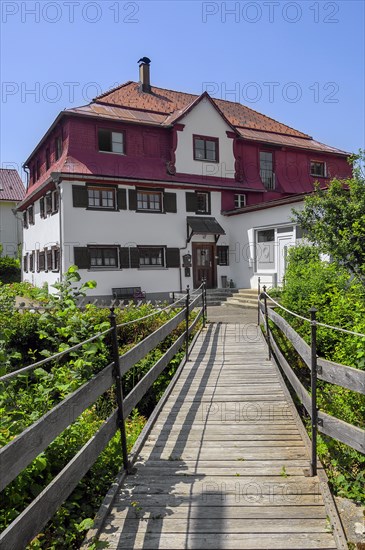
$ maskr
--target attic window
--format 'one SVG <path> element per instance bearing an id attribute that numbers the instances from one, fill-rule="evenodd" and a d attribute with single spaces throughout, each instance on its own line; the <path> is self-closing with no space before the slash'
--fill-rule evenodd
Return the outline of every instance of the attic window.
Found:
<path id="1" fill-rule="evenodd" d="M 319 177 L 326 177 L 326 166 L 325 162 L 315 161 L 311 161 L 310 166 L 310 173 L 312 176 Z"/>
<path id="2" fill-rule="evenodd" d="M 193 138 L 194 156 L 194 160 L 206 161 L 211 162 L 219 162 L 219 142 L 218 138 L 204 136 L 200 136 L 194 135 Z"/>
<path id="3" fill-rule="evenodd" d="M 235 194 L 234 196 L 234 200 L 235 208 L 241 208 L 246 206 L 246 195 L 244 194 Z"/>
<path id="4" fill-rule="evenodd" d="M 99 151 L 104 152 L 108 152 L 120 154 L 124 154 L 124 133 L 120 132 L 115 132 L 108 130 L 102 129 L 98 129 L 98 145 Z"/>

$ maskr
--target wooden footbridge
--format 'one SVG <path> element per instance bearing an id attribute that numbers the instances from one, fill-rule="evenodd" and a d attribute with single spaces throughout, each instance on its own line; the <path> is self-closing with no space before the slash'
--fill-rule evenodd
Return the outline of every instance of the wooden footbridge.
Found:
<path id="1" fill-rule="evenodd" d="M 283 358 L 277 349 L 277 359 L 269 359 L 267 343 L 258 325 L 210 323 L 202 328 L 188 349 L 188 335 L 206 313 L 205 292 L 192 300 L 187 296 L 185 307 L 172 319 L 125 355 L 119 357 L 116 340 L 117 330 L 112 318 L 114 362 L 63 402 L 43 426 L 42 419 L 15 445 L 10 444 L 0 451 L 0 466 L 6 474 L 5 486 L 59 433 L 108 388 L 115 383 L 118 396 L 118 408 L 94 436 L 41 494 L 0 536 L 1 549 L 23 549 L 71 492 L 118 429 L 124 434 L 123 418 L 128 415 L 181 346 L 186 346 L 187 361 L 183 361 L 128 457 L 123 444 L 125 467 L 109 491 L 83 546 L 87 549 L 97 539 L 111 549 L 346 549 L 347 543 L 323 469 L 313 461 L 313 449 L 278 367 Z M 121 390 L 121 377 L 185 319 L 186 331 L 124 399 Z M 354 447 L 363 451 L 364 431 L 351 426 L 350 435 L 342 436 L 343 426 L 337 432 L 332 423 L 332 435 L 342 441 L 350 436 Z M 310 409 L 309 394 L 292 378 L 303 403 Z M 348 384 L 358 384 L 357 374 L 346 370 Z M 198 314 L 193 323 L 188 322 L 193 308 Z M 15 460 L 14 449 L 27 455 Z M 25 451 L 32 433 L 34 446 Z M 269 337 L 269 352 L 274 351 Z"/>

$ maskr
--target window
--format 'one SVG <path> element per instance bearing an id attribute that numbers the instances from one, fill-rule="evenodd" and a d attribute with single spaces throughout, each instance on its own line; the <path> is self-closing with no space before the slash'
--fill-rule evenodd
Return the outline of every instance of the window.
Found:
<path id="1" fill-rule="evenodd" d="M 27 211 L 24 211 L 23 214 L 23 224 L 25 229 L 28 228 L 28 222 Z"/>
<path id="2" fill-rule="evenodd" d="M 312 176 L 319 177 L 326 177 L 326 166 L 325 162 L 313 161 L 311 161 L 310 166 L 310 173 Z"/>
<path id="3" fill-rule="evenodd" d="M 120 154 L 124 154 L 124 133 L 118 132 L 114 132 L 109 130 L 99 129 L 98 132 L 98 145 L 99 151 L 104 152 L 111 152 Z"/>
<path id="4" fill-rule="evenodd" d="M 62 153 L 62 138 L 63 137 L 59 136 L 55 139 L 55 159 L 56 161 L 61 157 Z"/>
<path id="5" fill-rule="evenodd" d="M 234 204 L 235 208 L 241 208 L 246 206 L 246 195 L 244 194 L 235 194 L 234 197 Z"/>
<path id="6" fill-rule="evenodd" d="M 52 271 L 59 271 L 60 267 L 60 251 L 58 247 L 53 247 L 51 252 L 52 254 Z"/>
<path id="7" fill-rule="evenodd" d="M 34 223 L 34 209 L 33 205 L 28 208 L 28 221 L 29 225 L 33 225 Z"/>
<path id="8" fill-rule="evenodd" d="M 203 213 L 207 214 L 210 213 L 210 194 L 205 192 L 196 192 L 196 213 Z"/>
<path id="9" fill-rule="evenodd" d="M 102 188 L 87 188 L 88 196 L 88 208 L 115 209 L 116 205 L 116 192 L 114 188 L 110 189 Z"/>
<path id="10" fill-rule="evenodd" d="M 201 136 L 193 136 L 194 160 L 200 160 L 212 162 L 219 162 L 219 152 L 218 148 L 219 146 L 219 142 L 218 138 L 213 138 Z"/>
<path id="11" fill-rule="evenodd" d="M 141 268 L 146 267 L 164 267 L 165 263 L 164 256 L 164 247 L 138 247 L 139 255 L 139 265 Z"/>
<path id="12" fill-rule="evenodd" d="M 45 269 L 45 252 L 43 251 L 39 252 L 38 253 L 38 271 L 44 271 Z"/>
<path id="13" fill-rule="evenodd" d="M 52 212 L 54 213 L 58 212 L 59 206 L 59 194 L 58 190 L 54 190 L 52 194 Z"/>
<path id="14" fill-rule="evenodd" d="M 50 167 L 50 149 L 48 148 L 47 147 L 45 153 L 46 165 L 46 169 L 47 171 Z"/>
<path id="15" fill-rule="evenodd" d="M 261 151 L 260 154 L 260 175 L 262 182 L 266 189 L 271 190 L 275 190 L 275 175 L 273 169 L 273 152 Z"/>
<path id="16" fill-rule="evenodd" d="M 105 267 L 111 268 L 118 267 L 118 250 L 116 247 L 100 248 L 102 247 L 94 248 L 89 248 L 90 263 L 90 267 L 94 268 Z"/>
<path id="17" fill-rule="evenodd" d="M 227 246 L 219 246 L 217 247 L 218 265 L 223 266 L 228 266 L 229 264 L 229 247 Z"/>
<path id="18" fill-rule="evenodd" d="M 160 212 L 162 211 L 162 192 L 149 191 L 145 191 L 139 190 L 141 191 L 137 191 L 137 210 Z"/>
<path id="19" fill-rule="evenodd" d="M 45 206 L 46 214 L 48 214 L 52 213 L 52 193 L 47 193 L 47 194 L 45 197 Z"/>
<path id="20" fill-rule="evenodd" d="M 256 238 L 256 267 L 257 271 L 264 270 L 275 269 L 275 229 L 269 229 L 267 230 L 261 230 L 257 231 Z"/>

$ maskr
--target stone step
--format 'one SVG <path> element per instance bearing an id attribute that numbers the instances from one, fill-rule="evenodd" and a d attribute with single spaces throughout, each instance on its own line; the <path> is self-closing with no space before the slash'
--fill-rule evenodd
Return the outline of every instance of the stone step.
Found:
<path id="1" fill-rule="evenodd" d="M 250 309 L 256 309 L 257 311 L 257 303 L 255 304 L 252 302 L 248 302 L 244 303 L 240 301 L 237 301 L 233 299 L 222 303 L 223 308 L 224 307 L 231 307 L 229 306 L 245 309 L 245 308 Z"/>

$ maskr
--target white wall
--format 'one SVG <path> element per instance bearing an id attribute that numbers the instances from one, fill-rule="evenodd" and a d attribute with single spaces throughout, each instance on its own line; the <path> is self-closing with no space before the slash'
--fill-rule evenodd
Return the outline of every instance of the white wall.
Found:
<path id="1" fill-rule="evenodd" d="M 21 242 L 21 238 L 22 234 L 21 229 L 21 223 L 12 210 L 16 207 L 16 202 L 0 201 L 0 242 L 3 247 L 3 256 L 16 257 L 18 256 L 18 246 Z"/>
<path id="2" fill-rule="evenodd" d="M 81 208 L 74 208 L 72 204 L 72 184 L 83 185 L 79 182 L 62 182 L 62 190 L 64 215 L 62 240 L 64 247 L 64 270 L 74 263 L 74 246 L 84 246 L 95 244 L 130 246 L 142 245 L 151 246 L 155 245 L 182 248 L 181 256 L 191 252 L 191 241 L 185 250 L 187 232 L 186 225 L 186 216 L 194 216 L 194 213 L 186 212 L 185 190 L 175 189 L 169 189 L 168 192 L 176 192 L 177 198 L 177 213 L 137 213 L 131 210 L 111 211 L 94 211 Z M 97 280 L 97 288 L 90 292 L 90 295 L 111 295 L 111 288 L 139 286 L 147 292 L 167 292 L 180 289 L 179 268 L 121 269 L 114 269 L 110 270 L 94 268 L 87 270 L 80 270 L 83 282 L 93 279 Z M 226 217 L 221 216 L 221 192 L 211 192 L 211 213 L 226 231 L 229 221 Z M 193 287 L 193 277 L 185 277 L 182 269 L 182 288 Z M 213 242 L 215 237 L 209 236 L 193 236 L 192 242 Z M 220 286 L 220 275 L 229 275 L 229 267 L 218 267 L 218 282 Z M 221 236 L 218 245 L 228 245 L 228 236 Z"/>
<path id="3" fill-rule="evenodd" d="M 40 203 L 38 199 L 34 204 L 34 225 L 30 225 L 23 229 L 23 251 L 22 256 L 33 251 L 41 250 L 55 246 L 60 246 L 60 212 L 49 215 L 45 218 L 40 218 Z M 48 272 L 29 272 L 23 272 L 23 280 L 28 281 L 36 286 L 41 287 L 46 281 L 49 286 L 60 280 L 60 273 Z M 49 290 L 52 291 L 51 287 Z"/>
<path id="4" fill-rule="evenodd" d="M 230 259 L 230 265 L 233 279 L 237 286 L 241 288 L 256 288 L 258 283 L 258 276 L 261 276 L 261 283 L 271 285 L 277 271 L 276 268 L 267 272 L 263 271 L 258 274 L 255 270 L 255 247 L 254 242 L 256 229 L 266 229 L 288 225 L 294 227 L 294 225 L 290 220 L 292 216 L 292 209 L 303 209 L 303 202 L 299 202 L 292 205 L 283 205 L 229 217 Z"/>
<path id="5" fill-rule="evenodd" d="M 218 177 L 218 178 L 227 177 L 234 178 L 234 166 L 233 139 L 227 137 L 226 132 L 232 130 L 230 126 L 225 122 L 217 111 L 207 99 L 202 99 L 180 122 L 185 125 L 183 131 L 177 131 L 178 143 L 176 151 L 176 169 L 178 173 L 195 174 Z M 206 162 L 194 160 L 193 149 L 193 134 L 219 138 L 219 163 Z"/>

